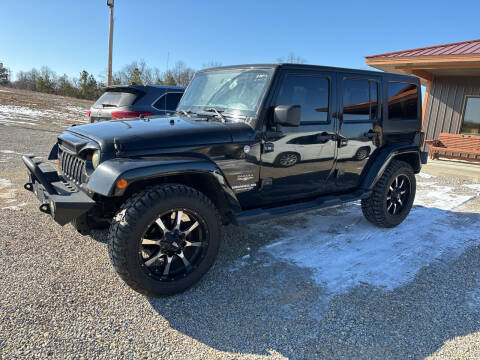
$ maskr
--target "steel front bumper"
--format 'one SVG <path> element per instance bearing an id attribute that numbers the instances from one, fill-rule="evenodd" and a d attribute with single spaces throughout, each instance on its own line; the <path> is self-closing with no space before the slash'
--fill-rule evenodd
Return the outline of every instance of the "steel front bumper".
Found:
<path id="1" fill-rule="evenodd" d="M 49 164 L 33 160 L 34 156 L 23 156 L 22 159 L 29 171 L 29 182 L 24 185 L 25 189 L 34 192 L 41 204 L 40 211 L 50 214 L 59 225 L 65 225 L 86 212 L 95 205 L 95 201 L 91 199 L 88 195 L 76 189 L 61 177 L 58 174 Z"/>

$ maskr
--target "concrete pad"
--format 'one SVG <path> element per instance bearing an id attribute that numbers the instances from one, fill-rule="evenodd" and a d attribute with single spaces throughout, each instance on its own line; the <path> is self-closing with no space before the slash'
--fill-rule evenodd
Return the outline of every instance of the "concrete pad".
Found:
<path id="1" fill-rule="evenodd" d="M 422 172 L 424 172 L 433 175 L 447 177 L 454 177 L 475 182 L 480 182 L 480 163 L 476 163 L 459 160 L 446 160 L 442 159 L 436 160 L 431 160 L 429 159 L 427 164 L 422 166 Z"/>

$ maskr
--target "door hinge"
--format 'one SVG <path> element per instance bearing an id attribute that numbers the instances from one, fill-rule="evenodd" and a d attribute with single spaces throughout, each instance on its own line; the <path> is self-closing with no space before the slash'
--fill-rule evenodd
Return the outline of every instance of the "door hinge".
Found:
<path id="1" fill-rule="evenodd" d="M 272 185 L 272 178 L 262 178 L 260 181 L 260 190 L 263 190 L 264 188 Z"/>

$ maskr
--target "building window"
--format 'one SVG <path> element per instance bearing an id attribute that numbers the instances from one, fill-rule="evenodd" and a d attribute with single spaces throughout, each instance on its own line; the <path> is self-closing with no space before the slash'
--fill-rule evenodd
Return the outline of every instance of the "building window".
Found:
<path id="1" fill-rule="evenodd" d="M 418 86 L 414 84 L 399 82 L 388 82 L 388 110 L 389 120 L 417 120 L 419 116 L 418 113 Z"/>
<path id="2" fill-rule="evenodd" d="M 327 122 L 329 118 L 328 116 L 329 110 L 329 92 L 330 82 L 327 77 L 313 76 L 305 76 L 287 75 L 283 81 L 276 101 L 276 105 L 301 105 L 301 122 L 306 123 Z"/>
<path id="3" fill-rule="evenodd" d="M 346 79 L 343 83 L 343 121 L 375 121 L 378 117 L 378 84 L 376 81 L 360 79 Z"/>
<path id="4" fill-rule="evenodd" d="M 463 113 L 463 118 L 461 130 L 461 133 L 472 134 L 480 134 L 480 97 L 466 96 L 466 98 Z"/>

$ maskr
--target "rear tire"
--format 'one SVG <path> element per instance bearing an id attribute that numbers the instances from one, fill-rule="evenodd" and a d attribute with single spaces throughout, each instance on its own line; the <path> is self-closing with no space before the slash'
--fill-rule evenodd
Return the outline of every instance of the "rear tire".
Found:
<path id="1" fill-rule="evenodd" d="M 385 171 L 380 179 L 375 186 L 370 197 L 362 200 L 361 203 L 362 212 L 367 220 L 378 227 L 389 228 L 399 225 L 408 215 L 412 207 L 416 191 L 416 179 L 412 167 L 407 163 L 402 161 L 394 160 Z"/>
<path id="2" fill-rule="evenodd" d="M 169 295 L 183 291 L 197 282 L 209 269 L 213 264 L 219 249 L 221 227 L 219 214 L 215 206 L 205 195 L 190 187 L 178 184 L 165 184 L 155 186 L 135 195 L 126 201 L 112 221 L 109 234 L 108 249 L 112 265 L 121 278 L 134 290 L 145 295 L 155 297 Z"/>

